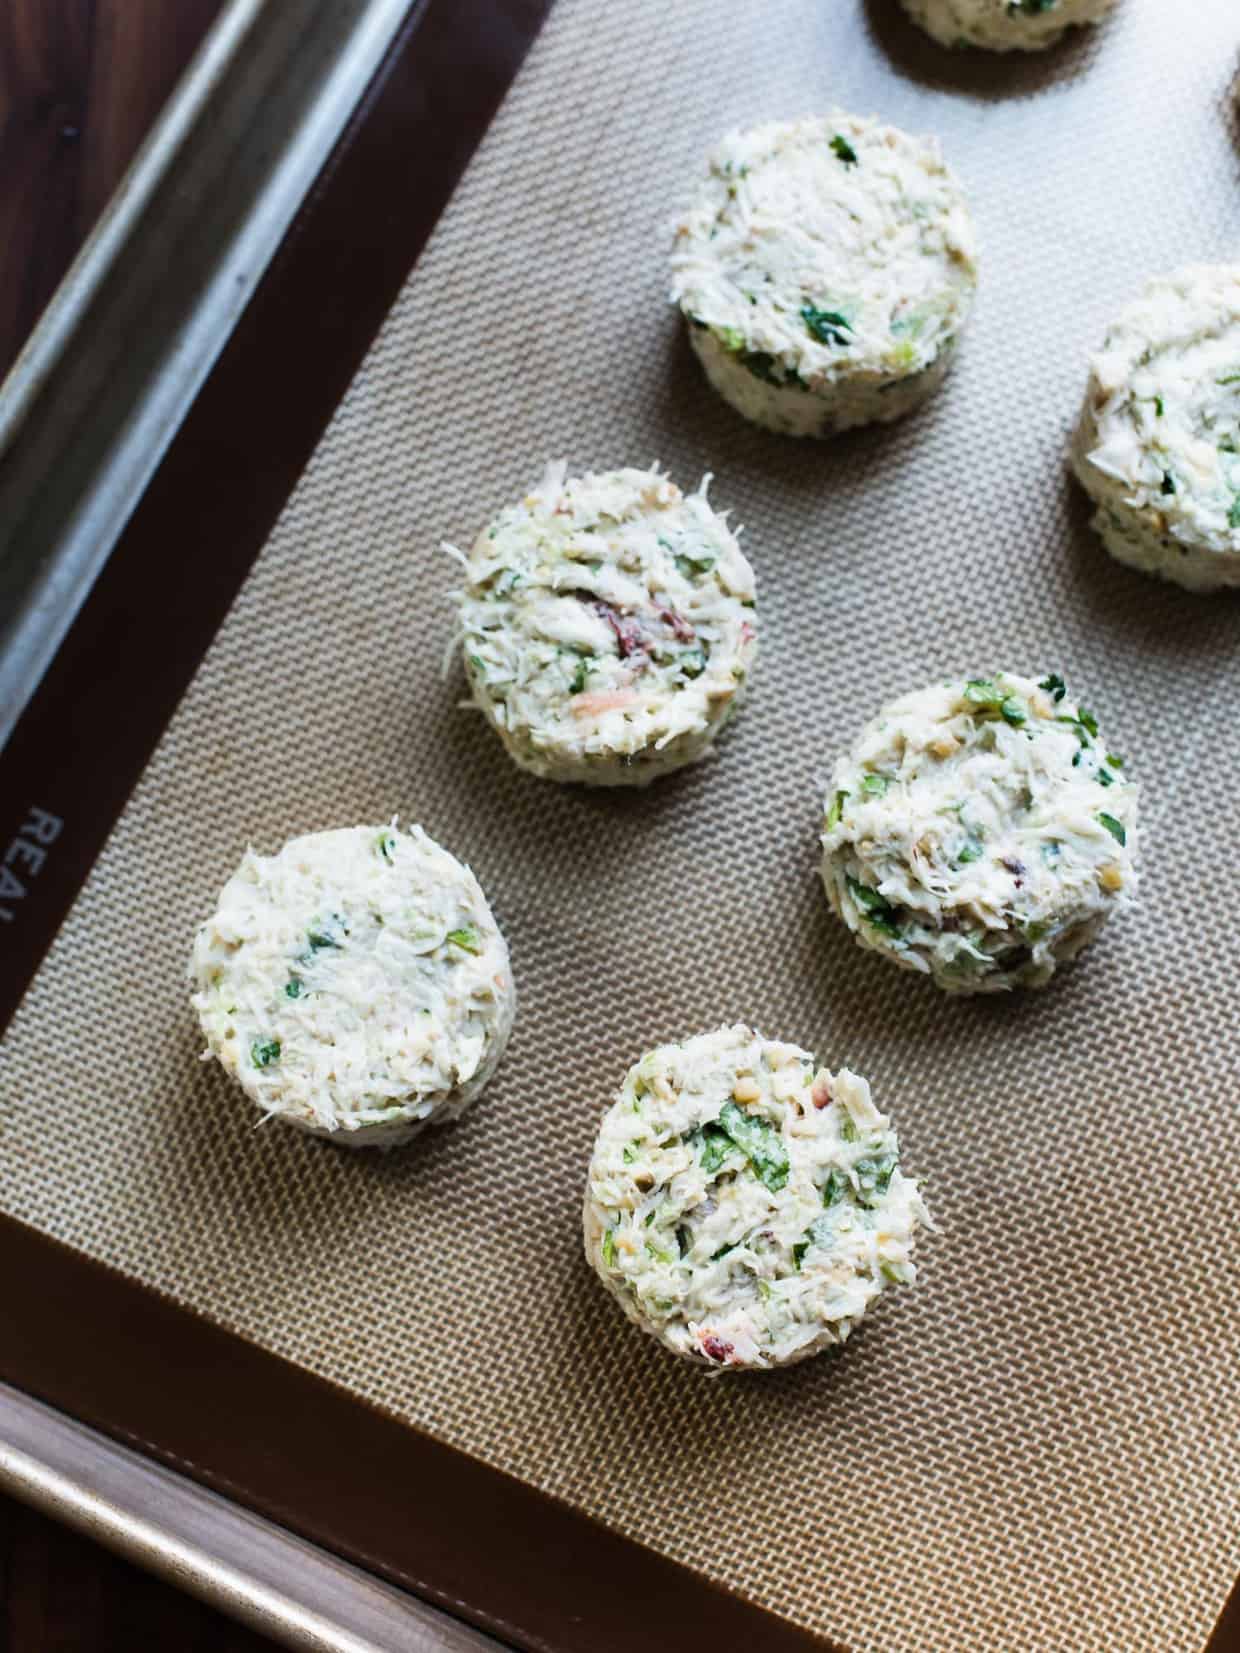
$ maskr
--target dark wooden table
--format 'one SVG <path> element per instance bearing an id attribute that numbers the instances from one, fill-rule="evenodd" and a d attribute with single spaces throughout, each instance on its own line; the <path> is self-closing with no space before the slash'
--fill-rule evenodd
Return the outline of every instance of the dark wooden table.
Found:
<path id="1" fill-rule="evenodd" d="M 0 373 L 6 372 L 224 0 L 0 0 Z M 0 1650 L 4 1653 L 256 1653 L 271 1653 L 271 1644 L 27 1508 L 0 1497 Z"/>

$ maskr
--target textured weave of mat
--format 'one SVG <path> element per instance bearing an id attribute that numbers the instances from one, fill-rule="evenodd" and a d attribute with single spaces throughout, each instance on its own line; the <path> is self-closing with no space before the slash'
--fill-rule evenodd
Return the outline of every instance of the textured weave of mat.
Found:
<path id="1" fill-rule="evenodd" d="M 860 1653 L 1195 1653 L 1240 1566 L 1237 1191 L 1240 1052 L 1234 1040 L 1237 602 L 1189 597 L 1113 565 L 1093 540 L 1062 463 L 1090 346 L 1147 273 L 1240 247 L 1240 175 L 1230 103 L 1240 32 L 1233 0 L 1123 0 L 1107 27 L 1033 62 L 932 52 L 889 0 L 562 1 L 291 501 L 17 1018 L 3 1056 L 0 1199 L 3 1208 Z M 651 1044 L 737 1018 L 868 1073 L 943 1226 L 922 1248 L 923 1286 L 894 1294 L 845 1350 L 782 1374 L 713 1382 L 682 1368 L 624 1321 L 580 1259 L 581 1182 L 598 1118 L 629 1061 Z M 216 1069 L 202 1067 L 182 976 L 193 929 L 245 847 L 401 811 L 474 865 L 510 938 L 522 1009 L 500 1079 L 464 1121 L 389 1159 L 347 1154 L 254 1120 Z M 958 1004 L 859 950 L 827 910 L 815 877 L 820 792 L 834 754 L 887 698 L 945 673 L 1061 670 L 1144 785 L 1142 903 L 1044 994 Z M 769 437 L 741 423 L 707 388 L 664 301 L 666 225 L 721 126 L 818 109 L 833 102 L 940 135 L 971 193 L 982 242 L 981 292 L 957 369 L 924 415 L 824 447 Z M 663 461 L 683 484 L 710 468 L 758 572 L 763 650 L 749 702 L 713 760 L 640 796 L 602 797 L 521 776 L 441 669 L 452 570 L 437 541 L 467 542 L 491 512 L 562 454 L 577 468 Z"/>

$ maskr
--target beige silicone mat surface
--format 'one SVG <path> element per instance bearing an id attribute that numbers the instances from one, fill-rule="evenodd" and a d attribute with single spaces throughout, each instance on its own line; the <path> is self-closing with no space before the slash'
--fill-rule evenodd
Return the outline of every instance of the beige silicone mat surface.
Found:
<path id="1" fill-rule="evenodd" d="M 288 507 L 22 1008 L 3 1053 L 0 1206 L 859 1653 L 1196 1653 L 1240 1564 L 1237 968 L 1237 601 L 1190 597 L 1119 568 L 1099 550 L 1062 463 L 1090 345 L 1147 273 L 1238 251 L 1240 176 L 1230 105 L 1240 30 L 1235 0 L 1123 0 L 1107 27 L 1037 61 L 950 57 L 924 45 L 890 0 L 562 0 Z M 598 1117 L 629 1062 L 650 1045 L 737 1017 L 869 1073 L 943 1227 L 922 1249 L 923 1285 L 891 1296 L 846 1349 L 784 1373 L 710 1382 L 626 1324 L 580 1258 L 581 1183 Z M 466 1120 L 388 1159 L 351 1154 L 254 1121 L 241 1095 L 200 1062 L 183 976 L 192 931 L 245 847 L 400 811 L 474 865 L 510 937 L 522 1008 L 502 1075 Z M 827 911 L 815 874 L 819 799 L 832 756 L 887 698 L 945 673 L 1061 670 L 1144 786 L 1142 902 L 1045 993 L 957 1003 L 860 951 Z M 706 388 L 664 300 L 666 224 L 720 128 L 836 102 L 939 134 L 971 193 L 984 249 L 981 294 L 957 370 L 921 417 L 826 447 L 751 430 Z M 453 568 L 436 543 L 463 542 L 558 455 L 580 468 L 661 460 L 685 484 L 710 468 L 758 571 L 762 654 L 750 702 L 713 761 L 638 796 L 599 796 L 522 777 L 441 670 Z"/>

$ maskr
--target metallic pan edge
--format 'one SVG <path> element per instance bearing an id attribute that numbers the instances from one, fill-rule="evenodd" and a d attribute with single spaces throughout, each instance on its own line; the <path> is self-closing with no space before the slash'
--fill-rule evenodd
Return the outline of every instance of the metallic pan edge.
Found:
<path id="1" fill-rule="evenodd" d="M 287 1647 L 310 1653 L 502 1653 L 499 1643 L 174 1473 L 5 1385 L 0 1385 L 0 1488 L 74 1528 Z"/>
<path id="2" fill-rule="evenodd" d="M 263 0 L 232 0 L 206 39 L 0 391 L 0 746 L 4 742 L 105 561 L 134 506 L 400 25 L 421 0 L 303 0 L 296 6 L 267 6 Z"/>
<path id="3" fill-rule="evenodd" d="M 306 8 L 267 8 L 261 0 L 230 0 L 4 383 L 0 399 L 0 746 L 49 661 L 170 440 L 409 9 L 409 0 L 313 0 L 316 27 L 307 27 Z M 0 1384 L 0 1487 L 289 1647 L 325 1653 L 498 1653 L 501 1644 L 10 1388 Z"/>

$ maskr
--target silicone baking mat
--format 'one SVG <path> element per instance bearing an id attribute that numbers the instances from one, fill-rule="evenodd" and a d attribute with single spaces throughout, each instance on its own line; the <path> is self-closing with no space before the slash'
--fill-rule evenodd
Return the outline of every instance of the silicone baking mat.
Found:
<path id="1" fill-rule="evenodd" d="M 1232 695 L 1240 610 L 1146 581 L 1104 557 L 1062 464 L 1090 345 L 1148 272 L 1235 254 L 1240 217 L 1232 96 L 1240 28 L 1231 0 L 1123 0 L 1108 24 L 1037 60 L 948 55 L 924 45 L 890 0 L 560 2 L 264 551 L 11 1027 L 0 1094 L 0 1207 L 856 1652 L 1201 1648 L 1239 1564 L 1236 1205 L 1240 1057 L 1227 1033 L 1235 968 Z M 627 1066 L 645 1047 L 738 1017 L 869 1074 L 943 1228 L 922 1246 L 923 1286 L 892 1295 L 845 1349 L 788 1372 L 713 1382 L 681 1367 L 625 1323 L 580 1259 L 581 1183 L 598 1117 Z M 183 977 L 191 933 L 246 845 L 399 812 L 473 863 L 510 938 L 522 1007 L 502 1074 L 465 1121 L 384 1160 L 263 1128 L 199 1050 Z M 961 1004 L 863 954 L 827 911 L 815 876 L 819 801 L 833 755 L 887 698 L 945 673 L 1061 670 L 1143 785 L 1142 902 L 1045 993 Z M 941 396 L 912 421 L 819 447 L 767 436 L 741 423 L 705 386 L 664 298 L 668 223 L 722 127 L 838 104 L 939 135 L 971 195 L 982 241 L 982 287 L 960 360 Z M 462 543 L 559 455 L 579 469 L 660 460 L 686 485 L 710 469 L 758 571 L 762 654 L 750 701 L 714 759 L 637 797 L 559 789 L 518 774 L 440 666 L 451 625 L 442 537 Z"/>

